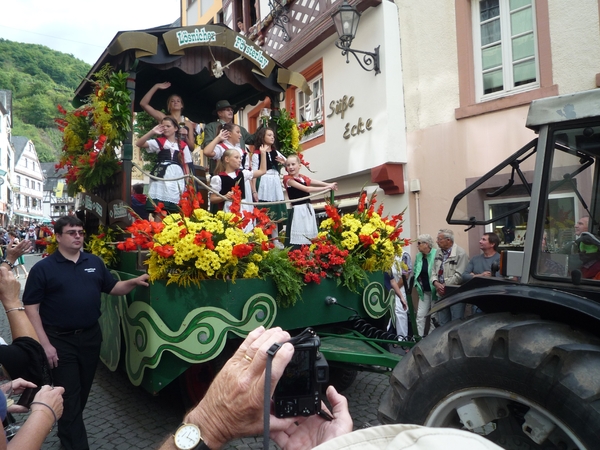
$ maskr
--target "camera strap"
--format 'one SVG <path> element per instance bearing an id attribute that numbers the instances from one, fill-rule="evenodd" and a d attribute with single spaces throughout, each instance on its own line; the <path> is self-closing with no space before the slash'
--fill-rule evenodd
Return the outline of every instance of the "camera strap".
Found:
<path id="1" fill-rule="evenodd" d="M 288 342 L 295 346 L 315 336 L 316 334 L 314 330 L 310 327 L 305 329 L 302 333 L 282 343 L 276 343 L 271 346 L 267 352 L 267 358 L 265 372 L 263 411 L 263 449 L 268 450 L 269 447 L 271 399 L 270 392 L 272 366 L 272 362 L 275 355 L 284 343 Z"/>

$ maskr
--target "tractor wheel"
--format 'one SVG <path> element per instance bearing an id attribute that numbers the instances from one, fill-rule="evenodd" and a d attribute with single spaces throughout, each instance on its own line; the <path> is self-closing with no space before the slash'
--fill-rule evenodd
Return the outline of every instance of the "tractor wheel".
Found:
<path id="1" fill-rule="evenodd" d="M 600 340 L 591 334 L 575 330 L 565 324 L 543 320 L 534 315 L 514 315 L 507 313 L 477 315 L 467 319 L 455 321 L 435 330 L 415 346 L 393 371 L 388 389 L 379 408 L 379 420 L 383 423 L 410 423 L 436 427 L 448 427 L 466 429 L 482 435 L 505 449 L 581 449 L 597 448 L 600 436 Z"/>

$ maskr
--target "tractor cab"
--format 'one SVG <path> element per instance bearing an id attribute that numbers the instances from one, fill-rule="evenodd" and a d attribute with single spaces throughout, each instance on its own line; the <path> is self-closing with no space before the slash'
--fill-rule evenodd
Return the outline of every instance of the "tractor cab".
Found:
<path id="1" fill-rule="evenodd" d="M 447 217 L 448 224 L 461 224 L 470 227 L 482 225 L 500 237 L 502 254 L 501 273 L 506 279 L 526 284 L 550 284 L 566 288 L 571 287 L 600 288 L 600 217 L 598 188 L 600 145 L 600 89 L 535 101 L 531 105 L 527 120 L 527 126 L 537 132 L 538 136 L 455 197 Z"/>

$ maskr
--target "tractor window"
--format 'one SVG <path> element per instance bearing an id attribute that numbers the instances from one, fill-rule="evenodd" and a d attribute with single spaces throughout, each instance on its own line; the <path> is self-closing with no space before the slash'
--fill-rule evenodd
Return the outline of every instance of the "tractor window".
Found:
<path id="1" fill-rule="evenodd" d="M 592 280 L 600 280 L 600 245 L 598 223 L 600 210 L 597 206 L 598 198 L 596 191 L 598 184 L 596 179 L 597 175 L 596 161 L 600 153 L 600 125 L 582 126 L 558 129 L 549 135 L 548 145 L 553 146 L 553 154 L 547 165 L 545 185 L 541 192 L 545 192 L 545 200 L 540 203 L 540 208 L 544 207 L 544 229 L 540 232 L 541 244 L 533 247 L 539 250 L 535 260 L 535 277 L 561 277 L 570 279 L 581 278 L 583 283 Z"/>

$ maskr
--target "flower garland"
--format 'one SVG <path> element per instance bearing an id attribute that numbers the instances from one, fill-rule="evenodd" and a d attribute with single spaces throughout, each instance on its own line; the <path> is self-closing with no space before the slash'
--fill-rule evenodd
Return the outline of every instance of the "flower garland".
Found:
<path id="1" fill-rule="evenodd" d="M 108 182 L 116 172 L 120 170 L 120 162 L 117 153 L 131 128 L 130 94 L 127 88 L 127 72 L 113 72 L 108 63 L 94 75 L 94 92 L 89 95 L 84 105 L 70 112 L 58 104 L 58 110 L 63 117 L 54 119 L 63 135 L 62 155 L 55 169 L 66 167 L 67 171 L 65 176 L 69 195 L 73 196 L 78 192 L 91 190 Z"/>

